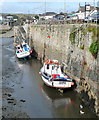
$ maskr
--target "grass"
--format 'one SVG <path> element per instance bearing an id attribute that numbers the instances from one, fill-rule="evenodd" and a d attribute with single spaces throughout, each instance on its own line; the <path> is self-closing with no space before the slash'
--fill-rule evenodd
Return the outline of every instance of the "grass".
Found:
<path id="1" fill-rule="evenodd" d="M 75 40 L 77 32 L 77 28 L 73 28 L 70 34 L 69 38 L 71 42 L 71 44 L 75 44 Z"/>
<path id="2" fill-rule="evenodd" d="M 79 47 L 81 48 L 80 49 L 84 50 L 84 45 L 83 45 Z"/>
<path id="3" fill-rule="evenodd" d="M 93 42 L 94 42 L 98 41 L 96 40 L 99 39 L 99 27 L 95 26 L 88 26 L 87 30 L 89 31 L 87 32 L 92 32 L 93 36 L 92 34 L 92 38 Z"/>

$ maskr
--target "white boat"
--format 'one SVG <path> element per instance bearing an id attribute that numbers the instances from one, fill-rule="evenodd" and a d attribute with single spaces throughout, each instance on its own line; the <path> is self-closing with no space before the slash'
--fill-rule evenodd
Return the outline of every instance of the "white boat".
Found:
<path id="1" fill-rule="evenodd" d="M 58 62 L 58 60 L 48 60 L 44 62 L 44 64 L 39 73 L 41 76 L 44 83 L 48 86 L 56 88 L 64 89 L 65 88 L 69 88 L 73 86 L 74 84 L 74 83 L 70 77 L 65 73 L 64 73 L 62 69 L 63 65 L 62 63 Z"/>
<path id="2" fill-rule="evenodd" d="M 16 56 L 19 58 L 24 58 L 29 56 L 32 52 L 32 51 L 28 44 L 24 42 L 22 44 L 18 44 L 16 47 Z"/>

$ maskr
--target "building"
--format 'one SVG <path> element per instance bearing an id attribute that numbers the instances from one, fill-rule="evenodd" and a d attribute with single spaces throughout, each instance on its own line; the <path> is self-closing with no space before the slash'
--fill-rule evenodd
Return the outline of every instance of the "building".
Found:
<path id="1" fill-rule="evenodd" d="M 39 14 L 39 19 L 47 19 L 45 20 L 50 19 L 51 19 L 58 13 L 52 12 L 45 12 L 47 13 Z"/>
<path id="2" fill-rule="evenodd" d="M 85 6 L 80 6 L 79 4 L 79 8 L 78 11 L 74 14 L 78 16 L 79 20 L 83 20 L 88 16 L 92 14 L 97 11 L 97 8 L 94 6 L 89 5 L 91 4 L 85 4 Z"/>
<path id="3" fill-rule="evenodd" d="M 4 20 L 3 19 L 1 15 L 0 17 L 0 21 Z"/>
<path id="4" fill-rule="evenodd" d="M 66 18 L 66 21 L 74 21 L 79 19 L 78 16 L 79 15 L 73 14 L 68 14 Z"/>
<path id="5" fill-rule="evenodd" d="M 0 17 L 0 21 L 4 21 L 5 19 L 1 14 Z"/>
<path id="6" fill-rule="evenodd" d="M 60 20 L 64 20 L 67 14 L 68 13 L 59 13 L 61 14 L 57 14 L 52 18 Z"/>
<path id="7" fill-rule="evenodd" d="M 6 17 L 8 20 L 12 20 L 13 18 L 13 16 L 11 15 L 7 15 Z"/>

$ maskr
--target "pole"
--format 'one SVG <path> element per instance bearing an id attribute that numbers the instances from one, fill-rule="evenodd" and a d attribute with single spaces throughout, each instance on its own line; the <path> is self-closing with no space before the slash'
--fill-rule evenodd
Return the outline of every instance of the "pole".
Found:
<path id="1" fill-rule="evenodd" d="M 66 11 L 66 0 L 64 0 L 64 14 Z"/>
<path id="2" fill-rule="evenodd" d="M 66 6 L 66 0 L 64 0 L 64 25 L 65 23 L 65 18 Z"/>
<path id="3" fill-rule="evenodd" d="M 95 0 L 94 1 L 94 10 L 95 8 Z"/>
<path id="4" fill-rule="evenodd" d="M 46 15 L 46 0 L 45 1 L 45 17 Z M 45 25 L 46 23 L 46 16 L 45 18 Z"/>
<path id="5" fill-rule="evenodd" d="M 85 3 L 85 19 L 86 17 L 86 1 Z"/>
<path id="6" fill-rule="evenodd" d="M 45 15 L 46 13 L 46 0 L 45 1 Z"/>

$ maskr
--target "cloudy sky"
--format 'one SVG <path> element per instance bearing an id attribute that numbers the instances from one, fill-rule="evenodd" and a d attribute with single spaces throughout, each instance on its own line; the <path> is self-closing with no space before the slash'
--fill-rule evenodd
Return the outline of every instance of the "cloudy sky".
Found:
<path id="1" fill-rule="evenodd" d="M 79 4 L 80 2 L 80 5 L 84 5 L 86 1 L 88 1 L 86 2 L 92 5 L 94 5 L 94 1 L 96 6 L 97 4 L 97 2 L 98 0 L 0 0 L 0 13 L 28 13 L 26 14 L 31 13 L 36 14 L 40 13 L 44 13 L 46 9 L 47 12 L 50 11 L 58 13 L 62 12 L 66 11 L 64 12 L 68 12 L 77 11 L 78 10 Z"/>

